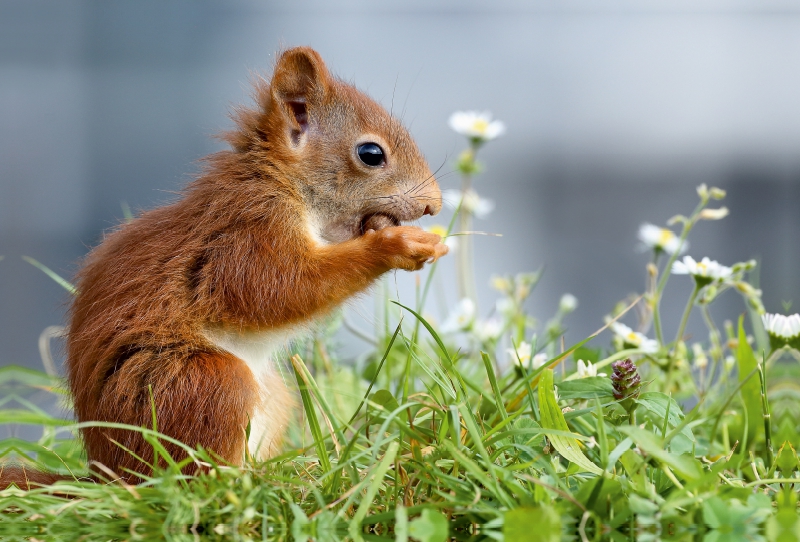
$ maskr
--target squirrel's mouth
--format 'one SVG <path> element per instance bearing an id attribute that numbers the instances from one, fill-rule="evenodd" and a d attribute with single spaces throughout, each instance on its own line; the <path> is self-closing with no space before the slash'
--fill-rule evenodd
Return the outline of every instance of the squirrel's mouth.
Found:
<path id="1" fill-rule="evenodd" d="M 364 216 L 361 220 L 360 225 L 360 231 L 362 235 L 370 230 L 378 231 L 388 227 L 398 226 L 402 223 L 398 218 L 390 214 L 384 213 L 373 213 Z"/>

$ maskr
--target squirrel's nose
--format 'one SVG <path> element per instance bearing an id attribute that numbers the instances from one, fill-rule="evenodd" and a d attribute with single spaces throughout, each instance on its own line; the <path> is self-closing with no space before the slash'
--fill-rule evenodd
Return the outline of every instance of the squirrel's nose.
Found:
<path id="1" fill-rule="evenodd" d="M 423 213 L 423 217 L 425 215 L 433 215 L 433 213 L 429 205 L 426 205 Z"/>

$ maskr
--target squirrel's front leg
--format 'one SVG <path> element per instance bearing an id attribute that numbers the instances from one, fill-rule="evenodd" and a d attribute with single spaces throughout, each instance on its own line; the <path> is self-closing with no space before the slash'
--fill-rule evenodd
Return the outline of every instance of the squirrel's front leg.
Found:
<path id="1" fill-rule="evenodd" d="M 318 290 L 326 298 L 318 300 L 322 303 L 340 304 L 345 299 L 369 286 L 378 276 L 392 269 L 402 269 L 412 271 L 420 269 L 427 263 L 432 263 L 448 252 L 448 247 L 441 243 L 441 237 L 417 227 L 409 226 L 387 227 L 377 231 L 370 230 L 361 236 L 342 243 L 315 247 L 314 260 L 319 271 L 316 275 Z"/>
<path id="2" fill-rule="evenodd" d="M 195 297 L 211 321 L 227 323 L 240 328 L 282 327 L 287 324 L 303 322 L 336 307 L 353 295 L 365 289 L 382 274 L 392 269 L 416 270 L 446 254 L 448 249 L 439 236 L 411 226 L 397 226 L 374 231 L 338 244 L 322 245 L 304 239 L 297 245 L 271 245 L 252 235 L 242 235 L 206 253 L 204 265 L 197 275 Z"/>

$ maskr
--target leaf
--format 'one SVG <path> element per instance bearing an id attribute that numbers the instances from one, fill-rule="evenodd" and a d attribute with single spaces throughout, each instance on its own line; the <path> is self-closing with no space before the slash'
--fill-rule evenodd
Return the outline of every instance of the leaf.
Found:
<path id="1" fill-rule="evenodd" d="M 509 510 L 504 514 L 503 534 L 505 542 L 527 542 L 533 540 L 540 542 L 559 542 L 561 538 L 561 518 L 554 508 L 550 506 L 543 506 L 539 507 L 522 507 Z"/>
<path id="2" fill-rule="evenodd" d="M 502 398 L 502 394 L 499 388 L 491 361 L 487 353 L 481 351 L 482 359 L 494 394 L 496 406 L 499 410 L 502 419 L 505 420 L 508 416 L 506 411 L 504 402 Z"/>
<path id="3" fill-rule="evenodd" d="M 390 391 L 383 389 L 381 389 L 372 394 L 371 401 L 381 406 L 389 413 L 394 411 L 399 408 L 399 403 Z"/>
<path id="4" fill-rule="evenodd" d="M 608 503 L 617 498 L 622 492 L 621 484 L 617 479 L 611 478 L 595 477 L 583 482 L 578 490 L 574 495 L 577 500 L 585 505 L 587 509 L 592 510 L 599 515 L 604 514 L 608 507 Z"/>
<path id="5" fill-rule="evenodd" d="M 740 393 L 747 416 L 747 447 L 752 446 L 759 432 L 759 427 L 763 427 L 760 383 L 757 378 L 752 378 L 743 385 Z M 740 383 L 757 368 L 758 364 L 755 356 L 747 340 L 743 324 L 744 316 L 742 315 L 739 320 L 738 331 L 738 346 L 736 352 L 739 379 Z M 742 455 L 747 451 L 742 447 Z"/>
<path id="6" fill-rule="evenodd" d="M 695 461 L 688 456 L 672 453 L 664 449 L 663 440 L 653 433 L 635 426 L 622 426 L 617 429 L 622 433 L 628 436 L 648 455 L 671 468 L 683 476 L 684 478 L 693 480 L 699 478 L 701 474 Z"/>
<path id="7" fill-rule="evenodd" d="M 538 393 L 542 427 L 564 431 L 569 431 L 566 421 L 556 401 L 553 380 L 553 369 L 548 369 L 542 372 L 538 388 Z M 589 460 L 580 449 L 577 439 L 568 437 L 554 435 L 550 437 L 550 441 L 556 449 L 564 458 L 580 467 L 584 470 L 596 474 L 601 474 L 602 470 Z"/>
<path id="8" fill-rule="evenodd" d="M 748 542 L 754 540 L 763 540 L 759 532 L 759 526 L 771 513 L 769 500 L 766 508 L 759 499 L 748 499 L 746 505 L 735 499 L 724 500 L 716 495 L 709 498 L 702 503 L 703 517 L 704 521 L 712 530 L 704 540 L 724 542 Z"/>
<path id="9" fill-rule="evenodd" d="M 573 380 L 562 381 L 557 385 L 559 397 L 566 400 L 573 399 L 589 399 L 613 397 L 613 387 L 610 378 L 597 376 Z"/>
<path id="10" fill-rule="evenodd" d="M 421 515 L 410 523 L 409 528 L 409 534 L 421 542 L 445 542 L 449 534 L 449 526 L 446 518 L 440 512 L 427 508 L 422 511 Z"/>
<path id="11" fill-rule="evenodd" d="M 683 411 L 678 403 L 666 394 L 658 392 L 647 392 L 642 394 L 635 402 L 646 410 L 645 416 L 652 422 L 655 427 L 663 427 L 665 417 L 669 414 L 667 422 L 669 428 L 674 428 L 680 425 L 684 417 Z M 669 442 L 670 450 L 678 454 L 683 453 L 691 452 L 693 443 L 695 439 L 690 427 L 686 426 L 677 435 L 683 438 L 676 437 Z"/>
<path id="12" fill-rule="evenodd" d="M 788 478 L 798 467 L 798 459 L 794 449 L 789 441 L 784 442 L 779 450 L 775 463 L 777 467 L 781 472 L 784 477 Z"/>
<path id="13" fill-rule="evenodd" d="M 596 363 L 602 359 L 602 348 L 596 348 L 580 347 L 574 350 L 572 357 L 576 361 L 582 359 L 582 360 L 591 362 L 592 364 Z"/>

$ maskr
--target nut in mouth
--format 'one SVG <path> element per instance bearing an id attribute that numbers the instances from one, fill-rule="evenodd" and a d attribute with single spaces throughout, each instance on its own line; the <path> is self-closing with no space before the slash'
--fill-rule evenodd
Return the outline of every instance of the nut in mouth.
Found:
<path id="1" fill-rule="evenodd" d="M 369 214 L 363 217 L 360 224 L 360 230 L 362 235 L 370 230 L 378 231 L 387 227 L 400 226 L 400 220 L 396 217 L 392 215 L 384 213 L 372 213 L 374 214 Z"/>

